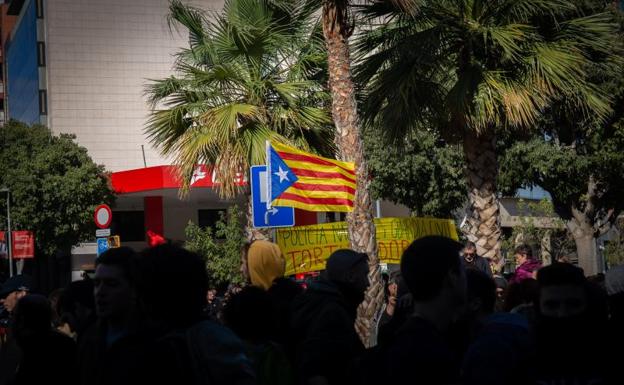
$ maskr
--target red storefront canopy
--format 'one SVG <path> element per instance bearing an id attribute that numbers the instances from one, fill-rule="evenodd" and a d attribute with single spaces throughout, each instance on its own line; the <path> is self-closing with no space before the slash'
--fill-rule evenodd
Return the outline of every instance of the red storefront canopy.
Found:
<path id="1" fill-rule="evenodd" d="M 181 182 L 177 166 L 166 165 L 116 172 L 112 173 L 111 179 L 113 190 L 118 194 L 122 194 L 165 189 L 176 189 L 181 187 Z M 217 183 L 213 170 L 205 165 L 198 165 L 195 170 L 191 182 L 191 187 L 204 187 L 213 188 Z M 241 186 L 246 185 L 246 180 L 242 174 L 237 182 Z"/>

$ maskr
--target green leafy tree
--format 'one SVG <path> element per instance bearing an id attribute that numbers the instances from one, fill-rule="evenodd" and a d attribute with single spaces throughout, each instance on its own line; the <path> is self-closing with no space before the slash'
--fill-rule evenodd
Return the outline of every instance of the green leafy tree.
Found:
<path id="1" fill-rule="evenodd" d="M 86 149 L 76 144 L 74 136 L 62 134 L 58 136 L 52 134 L 46 127 L 39 125 L 29 126 L 12 120 L 0 130 L 0 187 L 8 187 L 11 191 L 11 206 L 12 228 L 16 230 L 30 230 L 34 232 L 37 258 L 51 258 L 59 253 L 68 255 L 71 247 L 82 241 L 93 239 L 95 227 L 93 219 L 93 211 L 98 204 L 106 203 L 111 204 L 114 198 L 103 166 L 95 164 L 89 156 Z M 6 227 L 6 207 L 4 199 L 0 199 L 0 226 Z"/>
<path id="2" fill-rule="evenodd" d="M 188 188 L 196 164 L 203 163 L 213 166 L 219 183 L 217 188 L 222 196 L 230 198 L 240 191 L 237 184 L 241 174 L 246 174 L 249 166 L 265 162 L 265 141 L 272 140 L 291 144 L 302 149 L 333 154 L 333 133 L 328 109 L 329 97 L 325 88 L 326 78 L 326 61 L 315 2 L 311 0 L 227 0 L 222 11 L 208 15 L 201 10 L 174 0 L 170 4 L 169 22 L 172 28 L 182 27 L 189 35 L 189 47 L 178 52 L 173 75 L 167 78 L 153 81 L 148 85 L 147 94 L 154 107 L 146 131 L 153 144 L 164 154 L 172 156 L 180 167 L 184 184 Z"/>
<path id="3" fill-rule="evenodd" d="M 609 229 L 616 217 L 624 208 L 622 197 L 624 193 L 624 133 L 624 67 L 623 24 L 620 12 L 611 8 L 612 22 L 619 21 L 620 29 L 613 32 L 609 53 L 598 50 L 591 52 L 591 61 L 585 64 L 584 70 L 589 73 L 592 84 L 603 93 L 612 96 L 609 114 L 604 118 L 600 116 L 589 116 L 583 111 L 575 107 L 575 102 L 570 95 L 563 94 L 556 98 L 536 125 L 537 132 L 527 140 L 516 143 L 504 155 L 501 161 L 501 182 L 507 192 L 521 186 L 531 186 L 538 185 L 550 193 L 556 212 L 563 218 L 575 241 L 580 266 L 590 275 L 602 271 L 604 264 L 599 257 L 596 240 Z M 603 10 L 604 2 L 587 2 L 586 6 Z"/>
<path id="4" fill-rule="evenodd" d="M 185 248 L 198 253 L 205 259 L 207 271 L 209 275 L 211 285 L 220 286 L 232 283 L 240 284 L 245 281 L 240 273 L 241 251 L 246 240 L 240 220 L 240 213 L 236 205 L 220 213 L 220 218 L 217 222 L 214 229 L 209 227 L 202 228 L 192 222 L 188 224 L 185 230 L 187 238 Z"/>
<path id="5" fill-rule="evenodd" d="M 618 213 L 624 209 L 624 203 L 621 198 L 624 194 L 624 152 L 624 120 L 617 124 L 588 132 L 566 143 L 551 137 L 539 137 L 527 142 L 518 143 L 505 153 L 501 160 L 501 184 L 505 191 L 511 191 L 520 186 L 539 185 L 551 194 L 556 212 L 566 220 L 566 225 L 574 237 L 580 264 L 588 274 L 594 274 L 602 270 L 603 266 L 598 257 L 596 239 L 607 231 Z"/>
<path id="6" fill-rule="evenodd" d="M 585 70 L 591 52 L 611 53 L 614 29 L 609 15 L 598 13 L 583 15 L 573 2 L 560 0 L 414 0 L 409 8 L 390 1 L 375 2 L 363 7 L 363 18 L 367 23 L 356 45 L 358 50 L 356 78 L 363 89 L 363 113 L 367 122 L 383 128 L 389 141 L 402 142 L 408 133 L 420 127 L 435 127 L 445 138 L 458 140 L 463 144 L 469 199 L 466 236 L 476 243 L 480 254 L 497 262 L 500 256 L 501 238 L 497 181 L 497 136 L 501 131 L 530 127 L 538 121 L 543 111 L 556 97 L 567 95 L 579 111 L 604 118 L 610 112 L 606 94 L 592 85 Z"/>
<path id="7" fill-rule="evenodd" d="M 369 128 L 364 139 L 367 157 L 372 178 L 371 189 L 374 197 L 386 199 L 409 208 L 414 216 L 453 218 L 456 211 L 465 206 L 467 189 L 463 173 L 464 161 L 460 146 L 445 143 L 434 133 L 423 131 L 414 133 L 413 137 L 401 144 L 401 148 L 384 142 L 377 130 Z"/>
<path id="8" fill-rule="evenodd" d="M 554 261 L 558 261 L 564 258 L 569 258 L 574 251 L 574 242 L 562 219 L 556 215 L 552 202 L 549 199 L 545 198 L 537 202 L 533 201 L 528 202 L 522 199 L 518 200 L 517 211 L 518 223 L 513 227 L 511 235 L 503 240 L 503 248 L 507 250 L 507 256 L 513 255 L 513 251 L 518 244 L 522 243 L 530 245 L 535 251 L 540 251 L 543 264 L 549 264 Z M 513 265 L 513 259 L 508 258 L 507 263 Z"/>

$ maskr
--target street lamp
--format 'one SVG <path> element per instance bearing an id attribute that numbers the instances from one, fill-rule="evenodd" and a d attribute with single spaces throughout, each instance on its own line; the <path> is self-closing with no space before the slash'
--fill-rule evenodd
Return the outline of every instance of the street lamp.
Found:
<path id="1" fill-rule="evenodd" d="M 13 274 L 12 248 L 11 224 L 10 213 L 10 189 L 5 187 L 4 188 L 0 188 L 0 192 L 6 193 L 7 197 L 7 230 L 8 228 L 6 239 L 8 259 L 9 261 L 9 274 L 12 278 Z"/>

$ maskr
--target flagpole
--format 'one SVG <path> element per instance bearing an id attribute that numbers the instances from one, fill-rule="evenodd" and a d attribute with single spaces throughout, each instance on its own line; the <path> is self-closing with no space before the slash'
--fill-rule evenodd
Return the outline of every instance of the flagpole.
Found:
<path id="1" fill-rule="evenodd" d="M 266 140 L 265 142 L 266 154 L 266 167 L 267 185 L 267 189 L 266 204 L 267 210 L 271 210 L 271 197 L 272 193 L 271 188 L 271 173 L 270 175 L 271 168 L 270 145 L 270 140 Z"/>

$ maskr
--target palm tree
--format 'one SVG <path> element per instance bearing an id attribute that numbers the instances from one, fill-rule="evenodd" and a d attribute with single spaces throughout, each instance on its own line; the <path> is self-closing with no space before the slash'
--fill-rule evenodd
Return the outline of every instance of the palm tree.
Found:
<path id="1" fill-rule="evenodd" d="M 189 47 L 179 50 L 172 77 L 151 81 L 146 92 L 153 107 L 146 131 L 152 143 L 165 155 L 172 156 L 180 169 L 184 192 L 188 190 L 194 169 L 199 162 L 211 165 L 219 182 L 218 191 L 223 198 L 232 198 L 239 190 L 236 181 L 254 164 L 262 164 L 265 160 L 265 140 L 275 140 L 316 152 L 331 152 L 333 148 L 331 121 L 328 111 L 329 96 L 325 90 L 326 74 L 326 59 L 318 17 L 313 15 L 317 5 L 311 0 L 227 0 L 222 11 L 209 15 L 178 0 L 172 0 L 170 4 L 169 27 L 175 29 L 181 26 L 189 33 Z"/>
<path id="2" fill-rule="evenodd" d="M 375 228 L 373 220 L 372 201 L 369 187 L 370 183 L 368 169 L 363 152 L 363 145 L 355 95 L 355 88 L 351 73 L 351 64 L 349 44 L 349 38 L 352 34 L 354 26 L 350 17 L 351 5 L 349 0 L 324 0 L 322 4 L 322 23 L 328 59 L 329 84 L 332 100 L 332 115 L 336 130 L 335 140 L 341 160 L 356 162 L 356 189 L 353 211 L 347 215 L 348 231 L 352 250 L 368 254 L 370 287 L 366 293 L 365 299 L 359 308 L 356 328 L 365 345 L 369 346 L 375 342 L 370 338 L 373 328 L 372 321 L 381 305 L 384 294 L 380 271 Z"/>
<path id="3" fill-rule="evenodd" d="M 475 242 L 480 253 L 500 265 L 501 232 L 496 183 L 498 169 L 496 151 L 497 131 L 511 129 L 530 128 L 537 122 L 545 108 L 553 99 L 564 95 L 575 103 L 576 108 L 603 118 L 608 112 L 608 98 L 589 82 L 584 70 L 592 54 L 609 54 L 609 35 L 615 32 L 606 14 L 581 15 L 570 1 L 556 0 L 413 0 L 410 8 L 398 7 L 390 2 L 378 2 L 363 7 L 362 13 L 368 25 L 357 41 L 358 62 L 356 78 L 363 87 L 365 122 L 382 126 L 392 140 L 400 143 L 410 131 L 423 126 L 437 128 L 448 138 L 462 141 L 466 160 L 466 173 L 470 201 L 465 230 L 468 239 Z"/>

